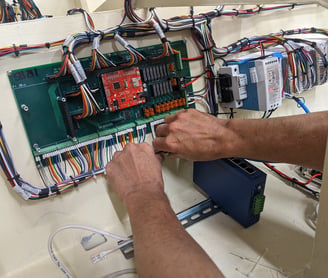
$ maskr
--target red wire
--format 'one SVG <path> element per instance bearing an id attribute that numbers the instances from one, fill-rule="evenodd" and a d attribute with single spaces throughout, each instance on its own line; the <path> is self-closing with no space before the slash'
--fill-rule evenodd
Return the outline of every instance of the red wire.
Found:
<path id="1" fill-rule="evenodd" d="M 196 81 L 201 77 L 202 77 L 202 75 L 200 76 L 196 78 L 195 78 L 187 83 L 186 82 L 185 87 L 187 87 Z"/>
<path id="2" fill-rule="evenodd" d="M 322 176 L 322 174 L 320 173 L 318 173 L 310 177 L 306 182 L 302 182 L 294 178 L 293 178 L 282 172 L 270 164 L 268 163 L 263 163 L 266 165 L 272 170 L 282 176 L 288 179 L 293 182 L 297 182 L 299 184 L 304 185 L 308 185 L 313 179 L 317 177 Z"/>
<path id="3" fill-rule="evenodd" d="M 190 61 L 202 59 L 205 57 L 202 56 L 196 56 L 198 57 L 186 58 L 182 58 L 183 61 Z"/>

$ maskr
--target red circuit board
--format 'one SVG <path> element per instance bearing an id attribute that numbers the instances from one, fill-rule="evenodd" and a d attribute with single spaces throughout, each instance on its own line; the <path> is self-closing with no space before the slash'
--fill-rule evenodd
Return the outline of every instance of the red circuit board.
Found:
<path id="1" fill-rule="evenodd" d="M 129 107 L 138 105 L 146 101 L 145 97 L 139 96 L 143 91 L 143 87 L 139 67 L 132 67 L 130 68 L 124 69 L 113 72 L 108 72 L 101 75 L 102 80 L 108 104 L 109 110 L 114 111 L 124 109 Z"/>

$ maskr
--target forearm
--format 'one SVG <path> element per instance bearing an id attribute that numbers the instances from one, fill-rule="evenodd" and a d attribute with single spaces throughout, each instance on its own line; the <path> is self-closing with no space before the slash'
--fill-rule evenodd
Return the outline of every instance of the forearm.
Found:
<path id="1" fill-rule="evenodd" d="M 162 278 L 167 277 L 213 277 L 217 278 L 223 276 L 215 265 L 203 250 L 191 237 L 184 229 L 171 208 L 168 200 L 164 193 L 160 194 L 157 193 L 153 194 L 138 192 L 129 196 L 126 202 L 130 218 L 133 234 L 138 274 L 143 278 L 152 277 Z"/>
<path id="2" fill-rule="evenodd" d="M 227 129 L 233 132 L 236 136 L 232 142 L 227 142 L 227 148 L 226 155 L 233 156 L 245 157 L 255 159 L 259 159 L 297 164 L 314 168 L 320 170 L 323 166 L 324 156 L 328 130 L 328 112 L 318 112 L 304 115 L 292 116 L 281 118 L 259 119 L 254 120 L 236 119 L 231 120 L 226 123 Z"/>

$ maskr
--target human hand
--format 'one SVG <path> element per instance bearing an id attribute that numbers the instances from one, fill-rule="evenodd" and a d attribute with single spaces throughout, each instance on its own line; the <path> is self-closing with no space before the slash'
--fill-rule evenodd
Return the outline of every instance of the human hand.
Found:
<path id="1" fill-rule="evenodd" d="M 114 155 L 113 160 L 108 163 L 106 167 L 107 180 L 120 199 L 126 204 L 128 198 L 132 193 L 141 192 L 143 195 L 148 193 L 155 194 L 164 195 L 164 188 L 161 167 L 160 157 L 154 153 L 153 149 L 148 143 L 134 144 L 128 143 L 123 151 L 117 151 Z"/>
<path id="2" fill-rule="evenodd" d="M 165 123 L 158 126 L 157 125 L 156 132 L 157 137 L 154 139 L 153 144 L 155 151 L 159 151 L 168 152 L 170 157 L 175 157 L 182 158 L 194 161 L 198 160 L 212 160 L 226 156 L 225 149 L 229 144 L 229 139 L 234 140 L 234 134 L 225 126 L 228 124 L 229 120 L 220 119 L 208 114 L 200 112 L 194 109 L 188 109 L 186 110 L 177 112 L 176 114 L 167 116 L 165 119 Z"/>

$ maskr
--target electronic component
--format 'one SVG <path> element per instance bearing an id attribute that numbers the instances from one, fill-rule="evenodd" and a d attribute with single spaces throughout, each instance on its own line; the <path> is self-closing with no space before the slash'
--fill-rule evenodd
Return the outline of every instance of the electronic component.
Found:
<path id="1" fill-rule="evenodd" d="M 175 55 L 171 55 L 130 66 L 110 67 L 103 69 L 87 72 L 86 80 L 90 94 L 81 94 L 80 88 L 71 75 L 54 78 L 49 78 L 60 69 L 61 63 L 44 65 L 10 71 L 8 75 L 33 153 L 37 164 L 48 165 L 43 159 L 56 155 L 57 151 L 68 148 L 73 149 L 80 144 L 100 142 L 106 142 L 98 139 L 111 134 L 115 136 L 116 132 L 154 121 L 153 116 L 165 117 L 166 113 L 185 108 L 189 106 L 186 100 L 188 94 L 192 93 L 192 86 L 184 87 L 184 76 L 190 76 L 190 72 L 188 62 L 182 60 L 183 68 L 179 71 L 174 69 L 178 68 Z M 88 105 L 84 105 L 82 98 L 86 96 L 95 100 L 89 104 L 97 103 L 100 109 L 97 114 L 81 118 L 75 117 L 81 114 Z M 140 51 L 150 57 L 157 57 L 163 50 L 162 45 L 154 45 L 141 48 Z M 126 51 L 110 53 L 111 61 L 115 64 L 130 59 L 130 54 Z M 183 57 L 188 57 L 184 41 L 171 42 L 171 46 L 180 51 Z M 81 58 L 79 65 L 85 69 L 89 67 L 93 57 Z M 176 86 L 172 85 L 172 80 L 176 80 Z M 150 132 L 149 126 L 146 131 Z"/>
<path id="2" fill-rule="evenodd" d="M 133 67 L 124 69 L 113 72 L 107 72 L 102 74 L 101 77 L 105 92 L 109 109 L 111 111 L 115 111 L 120 109 L 124 109 L 129 107 L 138 105 L 146 101 L 145 97 L 140 96 L 143 91 L 143 87 L 141 79 L 140 72 L 138 67 Z"/>
<path id="3" fill-rule="evenodd" d="M 247 98 L 247 92 L 246 88 L 247 84 L 247 78 L 246 74 L 239 74 L 239 65 L 230 65 L 232 66 L 222 67 L 219 70 L 219 81 L 221 92 L 221 98 L 222 106 L 226 108 L 240 108 L 243 104 L 243 100 Z"/>
<path id="4" fill-rule="evenodd" d="M 264 194 L 266 174 L 244 159 L 238 158 L 232 158 L 228 159 L 221 159 L 212 161 L 194 162 L 194 169 L 193 178 L 194 182 L 218 204 L 222 211 L 229 215 L 244 227 L 248 227 L 259 221 L 260 215 L 263 209 L 265 197 Z"/>
<path id="5" fill-rule="evenodd" d="M 251 110 L 266 111 L 274 109 L 280 106 L 282 102 L 282 84 L 283 86 L 281 67 L 281 60 L 276 57 L 271 56 L 262 58 L 256 57 L 257 53 L 253 55 L 240 57 L 237 62 L 230 62 L 229 65 L 238 65 L 241 74 L 246 74 L 247 78 L 247 83 L 246 87 L 247 91 L 247 98 L 243 100 L 243 104 L 242 108 Z"/>

